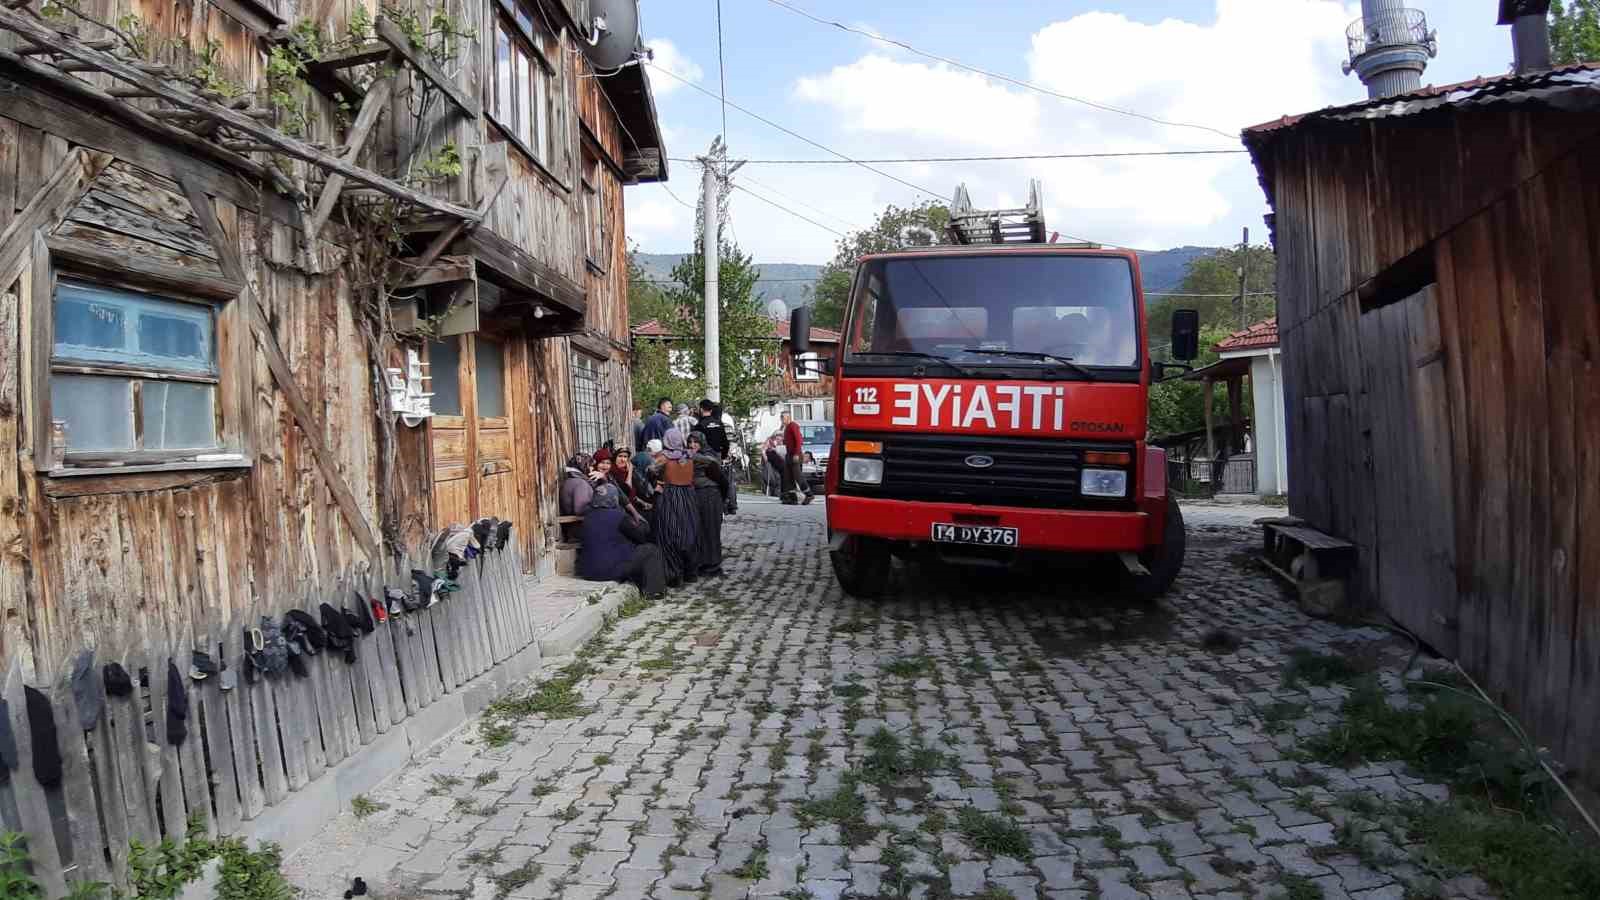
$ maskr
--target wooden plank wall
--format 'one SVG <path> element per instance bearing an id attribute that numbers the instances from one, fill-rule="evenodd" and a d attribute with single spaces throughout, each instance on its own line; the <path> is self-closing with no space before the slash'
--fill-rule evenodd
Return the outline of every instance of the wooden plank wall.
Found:
<path id="1" fill-rule="evenodd" d="M 211 835 L 249 833 L 251 821 L 303 791 L 331 790 L 329 770 L 418 713 L 533 644 L 538 637 L 521 592 L 522 561 L 516 541 L 503 551 L 486 553 L 461 572 L 461 589 L 434 608 L 405 614 L 358 637 L 354 663 L 331 651 L 310 657 L 307 674 L 247 679 L 241 663 L 242 627 L 297 606 L 316 616 L 319 603 L 348 607 L 352 595 L 381 598 L 385 587 L 412 589 L 407 565 L 374 572 L 361 568 L 334 573 L 275 603 L 258 598 L 241 609 L 230 605 L 244 581 L 227 568 L 236 560 L 212 557 L 199 574 L 203 605 L 192 623 L 173 617 L 145 632 L 101 635 L 95 667 L 117 660 L 135 677 L 132 697 L 106 697 L 105 712 L 87 731 L 80 726 L 68 678 L 27 678 L 13 661 L 0 676 L 0 695 L 7 699 L 20 753 L 20 766 L 0 789 L 0 830 L 22 832 L 48 897 L 61 897 L 73 881 L 104 881 L 126 890 L 130 840 L 152 848 L 163 838 L 182 836 L 190 818 L 200 817 Z M 33 742 L 23 697 L 25 683 L 51 699 L 65 773 L 60 785 L 45 786 L 36 779 L 31 758 Z M 166 732 L 169 660 L 178 667 L 191 708 L 184 742 L 173 746 Z M 240 675 L 236 689 L 223 691 L 217 678 L 196 682 L 187 679 L 189 650 L 206 645 Z M 170 521 L 197 531 L 217 522 L 212 511 L 179 497 L 173 505 L 193 516 Z M 172 577 L 171 573 L 146 570 L 140 576 L 152 586 Z M 163 537 L 193 545 L 194 535 L 174 532 Z"/>
<path id="2" fill-rule="evenodd" d="M 1322 529 L 1353 539 L 1361 548 L 1360 592 L 1462 664 L 1591 785 L 1600 779 L 1600 377 L 1600 116 L 1502 109 L 1427 115 L 1279 138 L 1272 149 L 1292 510 Z M 1386 280 L 1400 261 L 1432 263 L 1432 284 L 1419 294 L 1395 297 Z"/>

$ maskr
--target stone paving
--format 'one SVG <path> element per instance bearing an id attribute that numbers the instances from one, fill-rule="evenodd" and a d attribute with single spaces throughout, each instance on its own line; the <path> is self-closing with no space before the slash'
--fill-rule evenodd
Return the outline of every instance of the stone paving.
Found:
<path id="1" fill-rule="evenodd" d="M 566 663 L 581 698 L 570 719 L 501 719 L 517 729 L 508 744 L 493 748 L 478 728 L 467 728 L 374 793 L 365 818 L 346 813 L 285 865 L 305 897 L 336 897 L 360 874 L 378 898 L 706 898 L 1047 897 L 1055 899 L 1310 897 L 1402 900 L 1421 871 L 1389 836 L 1351 814 L 1352 796 L 1440 799 L 1445 793 L 1388 765 L 1346 771 L 1293 760 L 1295 738 L 1328 725 L 1345 688 L 1285 687 L 1282 666 L 1294 647 L 1393 649 L 1386 632 L 1309 620 L 1248 557 L 1258 532 L 1192 515 L 1186 571 L 1164 603 L 1147 607 L 1118 599 L 1095 570 L 1054 570 L 1015 575 L 941 569 L 898 572 L 893 597 L 872 603 L 843 597 L 827 566 L 821 517 L 807 511 L 751 504 L 727 524 L 728 573 L 617 622 L 573 660 L 555 660 L 542 677 Z M 1268 711 L 1282 703 L 1305 704 L 1308 716 L 1269 728 Z M 1337 835 L 1348 819 L 1375 851 L 1355 855 Z M 1462 882 L 1447 895 L 1478 896 L 1482 886 Z"/>

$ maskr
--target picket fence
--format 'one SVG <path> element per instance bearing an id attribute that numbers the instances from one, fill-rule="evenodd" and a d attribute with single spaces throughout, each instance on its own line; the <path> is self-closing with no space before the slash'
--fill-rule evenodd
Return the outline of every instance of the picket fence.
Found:
<path id="1" fill-rule="evenodd" d="M 280 620 L 288 608 L 254 607 L 208 626 L 202 640 L 186 635 L 163 646 L 97 647 L 96 669 L 116 658 L 135 677 L 131 697 L 106 697 L 104 713 L 92 729 L 82 731 L 69 681 L 33 686 L 51 698 L 64 772 L 61 784 L 46 788 L 36 780 L 21 674 L 14 661 L 0 686 L 8 702 L 20 760 L 8 783 L 0 785 L 0 826 L 24 835 L 36 878 L 49 898 L 61 897 L 71 882 L 102 882 L 127 887 L 130 840 L 152 848 L 164 837 L 182 837 L 192 816 L 201 818 L 212 836 L 242 833 L 250 821 L 302 791 L 314 790 L 333 766 L 356 755 L 377 738 L 537 641 L 537 628 L 524 596 L 521 555 L 514 539 L 506 549 L 487 552 L 465 566 L 458 580 L 461 588 L 433 608 L 393 617 L 365 636 L 357 629 L 357 660 L 348 665 L 337 651 L 309 657 L 309 678 L 285 673 L 251 683 L 242 673 L 243 628 L 258 624 L 263 614 Z M 339 608 L 350 604 L 354 591 L 380 599 L 386 586 L 412 591 L 411 561 L 398 561 L 381 573 L 351 573 L 304 605 L 314 617 L 321 601 Z M 168 658 L 184 673 L 190 702 L 188 738 L 178 747 L 166 739 Z M 195 683 L 187 678 L 192 648 L 208 648 L 240 671 L 237 688 L 224 692 L 215 676 Z M 140 685 L 140 669 L 148 671 L 148 685 Z"/>

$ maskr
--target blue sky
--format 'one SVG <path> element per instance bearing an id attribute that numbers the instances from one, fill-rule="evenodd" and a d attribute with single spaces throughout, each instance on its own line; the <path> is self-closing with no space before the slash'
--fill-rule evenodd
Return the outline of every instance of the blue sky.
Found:
<path id="1" fill-rule="evenodd" d="M 1334 0 L 1182 0 L 1026 2 L 1003 0 L 945 6 L 905 0 L 865 3 L 842 0 L 784 0 L 816 15 L 911 43 L 921 49 L 1104 104 L 1235 134 L 1243 126 L 1365 97 L 1359 80 L 1341 75 L 1345 26 L 1359 14 L 1359 3 Z M 812 22 L 767 0 L 722 0 L 727 99 L 854 158 L 1237 148 L 1238 141 L 1205 130 L 1166 126 L 1090 108 L 949 67 L 880 42 Z M 1042 179 L 1049 227 L 1074 236 L 1142 248 L 1235 242 L 1243 225 L 1261 240 L 1263 201 L 1247 156 L 1174 159 L 1010 162 L 880 166 L 903 180 L 947 198 L 964 181 L 978 207 L 1021 203 L 1030 178 Z M 859 168 L 750 165 L 734 181 L 837 232 L 866 225 L 887 203 L 914 203 L 927 194 Z M 1508 70 L 1510 33 L 1497 25 L 1494 0 L 1416 0 L 1438 33 L 1440 48 L 1423 81 L 1441 84 Z M 641 0 L 645 37 L 660 66 L 714 93 L 718 90 L 715 0 Z M 831 257 L 838 235 L 737 191 L 731 199 L 733 236 L 761 262 L 821 262 Z M 628 188 L 628 236 L 646 252 L 680 252 L 692 245 L 693 205 L 700 185 L 694 164 L 674 161 L 669 184 Z M 650 72 L 670 157 L 700 154 L 722 129 L 719 102 L 659 72 Z M 734 158 L 824 158 L 829 154 L 728 108 L 727 136 Z"/>

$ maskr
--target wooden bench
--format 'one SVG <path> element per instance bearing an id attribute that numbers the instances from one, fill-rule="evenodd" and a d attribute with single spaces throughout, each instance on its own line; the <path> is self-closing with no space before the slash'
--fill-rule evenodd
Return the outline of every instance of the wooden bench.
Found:
<path id="1" fill-rule="evenodd" d="M 1333 615 L 1346 606 L 1345 581 L 1355 571 L 1357 547 L 1352 543 L 1316 530 L 1297 517 L 1256 520 L 1263 528 L 1263 563 L 1297 589 L 1302 609 L 1315 617 Z"/>

